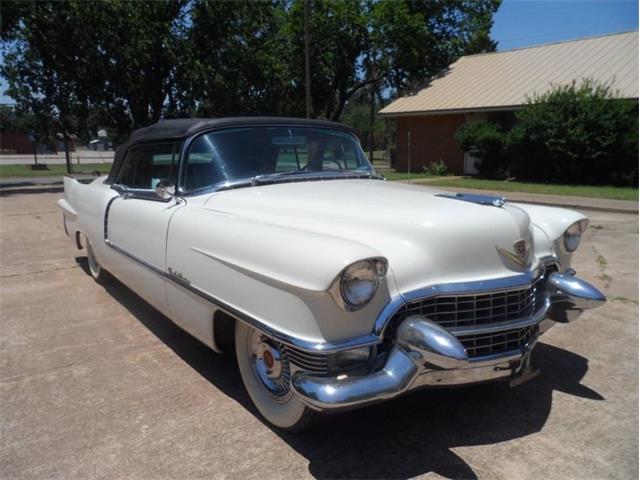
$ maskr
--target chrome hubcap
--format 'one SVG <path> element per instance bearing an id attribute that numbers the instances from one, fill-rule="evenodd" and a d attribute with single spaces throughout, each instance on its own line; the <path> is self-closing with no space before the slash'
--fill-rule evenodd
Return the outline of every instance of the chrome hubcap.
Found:
<path id="1" fill-rule="evenodd" d="M 253 370 L 257 378 L 260 382 L 274 398 L 283 401 L 287 399 L 290 394 L 290 371 L 288 359 L 281 352 L 275 344 L 259 332 L 254 331 L 250 342 L 249 353 L 251 358 Z"/>

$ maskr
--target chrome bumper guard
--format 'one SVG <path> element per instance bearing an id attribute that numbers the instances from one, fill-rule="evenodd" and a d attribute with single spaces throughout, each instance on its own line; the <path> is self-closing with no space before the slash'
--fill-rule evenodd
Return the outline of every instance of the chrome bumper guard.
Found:
<path id="1" fill-rule="evenodd" d="M 347 373 L 329 377 L 317 376 L 300 370 L 291 379 L 293 390 L 304 403 L 316 410 L 344 409 L 395 397 L 407 391 L 422 387 L 452 385 L 462 385 L 502 379 L 512 379 L 512 383 L 518 383 L 518 378 L 535 376 L 529 365 L 531 351 L 537 340 L 537 335 L 520 350 L 470 359 L 462 343 L 451 333 L 426 317 L 419 315 L 411 315 L 402 321 L 396 332 L 395 340 L 384 366 L 379 370 L 367 375 L 351 376 Z M 544 305 L 532 317 L 500 325 L 494 327 L 510 328 L 515 324 L 520 326 L 538 325 L 540 334 L 556 322 L 567 323 L 578 317 L 582 311 L 600 306 L 606 301 L 604 295 L 590 284 L 575 276 L 575 271 L 569 270 L 563 274 L 555 272 L 548 275 Z"/>

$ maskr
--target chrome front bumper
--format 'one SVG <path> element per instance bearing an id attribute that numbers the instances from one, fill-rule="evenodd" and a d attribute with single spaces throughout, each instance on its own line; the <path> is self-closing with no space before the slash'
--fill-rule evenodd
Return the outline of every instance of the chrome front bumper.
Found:
<path id="1" fill-rule="evenodd" d="M 502 379 L 515 379 L 524 375 L 531 375 L 529 364 L 530 354 L 537 340 L 537 335 L 519 350 L 477 358 L 469 358 L 465 349 L 459 339 L 436 323 L 421 315 L 412 315 L 404 319 L 397 329 L 394 343 L 382 368 L 367 375 L 352 375 L 345 373 L 333 376 L 318 376 L 299 370 L 291 379 L 293 390 L 304 403 L 316 410 L 329 410 L 349 408 L 392 398 L 414 389 L 423 387 L 463 385 Z M 532 317 L 521 320 L 519 324 L 537 325 L 540 334 L 556 323 L 564 323 L 574 320 L 585 310 L 600 306 L 607 300 L 596 288 L 575 276 L 575 271 L 569 270 L 563 274 L 551 272 L 547 279 L 544 305 Z"/>

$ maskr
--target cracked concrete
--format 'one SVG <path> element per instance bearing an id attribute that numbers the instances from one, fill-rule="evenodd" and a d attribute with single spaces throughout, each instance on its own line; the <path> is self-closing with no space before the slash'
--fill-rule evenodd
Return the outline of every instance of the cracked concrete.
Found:
<path id="1" fill-rule="evenodd" d="M 422 391 L 378 406 L 326 418 L 316 430 L 303 435 L 287 435 L 272 430 L 259 419 L 242 386 L 233 356 L 215 354 L 194 340 L 120 284 L 101 288 L 86 273 L 84 260 L 64 234 L 55 203 L 60 194 L 5 195 L 0 201 L 0 477 L 4 479 L 41 478 L 243 478 L 402 478 L 428 476 L 463 478 L 638 478 L 638 216 L 589 212 L 592 224 L 573 262 L 580 276 L 599 286 L 612 301 L 568 325 L 555 327 L 542 337 L 533 362 L 543 372 L 539 377 L 514 389 L 500 383 L 461 389 Z M 604 270 L 597 257 L 606 259 Z"/>

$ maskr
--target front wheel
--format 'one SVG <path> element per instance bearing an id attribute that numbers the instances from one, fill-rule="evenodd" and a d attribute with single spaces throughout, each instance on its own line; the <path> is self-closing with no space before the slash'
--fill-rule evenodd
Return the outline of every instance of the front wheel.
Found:
<path id="1" fill-rule="evenodd" d="M 251 399 L 262 416 L 270 423 L 284 430 L 301 432 L 310 422 L 316 413 L 304 405 L 292 392 L 290 381 L 291 375 L 290 365 L 286 355 L 282 354 L 277 344 L 258 331 L 240 322 L 236 322 L 235 337 L 236 355 L 239 368 L 243 382 Z"/>

